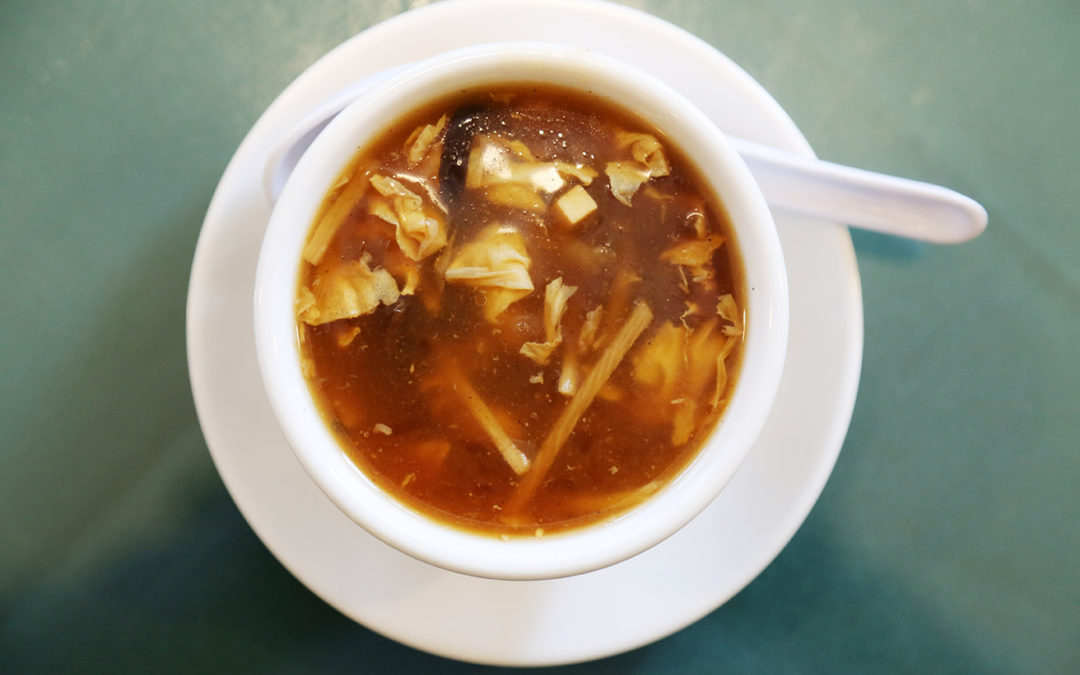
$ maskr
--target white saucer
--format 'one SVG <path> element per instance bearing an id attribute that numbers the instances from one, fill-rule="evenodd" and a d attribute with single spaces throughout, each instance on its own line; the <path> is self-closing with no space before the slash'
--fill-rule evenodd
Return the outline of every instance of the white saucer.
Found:
<path id="1" fill-rule="evenodd" d="M 501 665 L 548 665 L 599 658 L 640 646 L 683 628 L 725 603 L 770 563 L 804 521 L 832 469 L 848 427 L 858 384 L 862 344 L 862 303 L 851 237 L 842 226 L 777 217 L 791 284 L 791 346 L 775 409 L 753 452 L 717 501 L 678 534 L 651 550 L 614 567 L 574 578 L 539 582 L 504 582 L 478 579 L 446 572 L 400 554 L 359 529 L 324 497 L 292 455 L 265 398 L 256 362 L 252 323 L 253 270 L 270 208 L 260 185 L 265 164 L 276 141 L 312 107 L 344 85 L 380 69 L 467 44 L 518 39 L 545 40 L 581 45 L 624 59 L 662 77 L 697 103 L 725 130 L 748 139 L 810 155 L 809 146 L 778 104 L 747 74 L 707 44 L 658 19 L 614 4 L 561 0 L 452 0 L 403 14 L 354 37 L 318 61 L 285 90 L 250 131 L 227 168 L 212 201 L 199 239 L 190 282 L 187 316 L 190 377 L 200 421 L 216 466 L 243 515 L 274 555 L 311 590 L 345 614 L 369 628 L 408 645 L 451 658 Z"/>

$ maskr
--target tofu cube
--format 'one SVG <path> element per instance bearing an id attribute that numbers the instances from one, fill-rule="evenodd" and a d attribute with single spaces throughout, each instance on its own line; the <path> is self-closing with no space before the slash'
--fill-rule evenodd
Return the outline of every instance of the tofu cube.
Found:
<path id="1" fill-rule="evenodd" d="M 556 210 L 562 217 L 566 224 L 572 227 L 578 224 L 597 209 L 597 204 L 582 185 L 577 185 L 566 192 L 555 201 Z"/>

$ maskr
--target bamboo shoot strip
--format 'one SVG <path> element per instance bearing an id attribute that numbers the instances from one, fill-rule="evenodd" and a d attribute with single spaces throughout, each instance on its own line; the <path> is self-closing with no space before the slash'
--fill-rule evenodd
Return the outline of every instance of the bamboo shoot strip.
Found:
<path id="1" fill-rule="evenodd" d="M 513 441 L 499 424 L 491 410 L 464 376 L 455 368 L 450 372 L 453 376 L 453 388 L 463 401 L 476 420 L 487 434 L 515 473 L 521 475 L 529 469 L 529 460 L 517 447 Z"/>
<path id="2" fill-rule="evenodd" d="M 319 264 L 334 235 L 366 192 L 369 182 L 366 177 L 354 177 L 345 184 L 330 207 L 326 211 L 310 235 L 301 255 L 309 263 L 313 265 Z"/>
<path id="3" fill-rule="evenodd" d="M 577 392 L 563 410 L 552 429 L 544 440 L 533 462 L 532 467 L 525 476 L 503 511 L 510 515 L 515 514 L 532 496 L 540 485 L 564 444 L 580 419 L 621 362 L 630 348 L 653 319 L 653 313 L 645 302 L 637 302 L 629 317 L 586 377 Z"/>

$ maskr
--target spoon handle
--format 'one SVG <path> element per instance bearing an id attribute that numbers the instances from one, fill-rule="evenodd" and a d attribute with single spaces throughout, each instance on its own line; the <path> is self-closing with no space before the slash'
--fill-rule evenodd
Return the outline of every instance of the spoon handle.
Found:
<path id="1" fill-rule="evenodd" d="M 973 199 L 941 186 L 877 173 L 792 154 L 767 146 L 728 136 L 729 143 L 744 160 L 761 189 L 769 205 L 777 209 L 869 230 L 936 243 L 959 243 L 975 238 L 985 229 L 987 222 L 986 210 Z"/>

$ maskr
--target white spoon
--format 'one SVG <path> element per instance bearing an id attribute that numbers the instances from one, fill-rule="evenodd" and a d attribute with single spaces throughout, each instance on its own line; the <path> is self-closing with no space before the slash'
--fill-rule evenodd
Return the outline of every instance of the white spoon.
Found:
<path id="1" fill-rule="evenodd" d="M 960 243 L 973 239 L 983 232 L 987 224 L 987 212 L 977 201 L 942 186 L 873 172 L 801 156 L 727 135 L 728 142 L 743 158 L 771 207 L 824 220 L 845 223 L 858 228 L 935 243 Z"/>
<path id="2" fill-rule="evenodd" d="M 987 226 L 987 213 L 979 203 L 966 196 L 941 186 L 858 169 L 797 155 L 728 135 L 727 141 L 741 156 L 759 185 L 768 203 L 775 209 L 897 236 L 937 243 L 960 243 L 977 237 Z M 275 202 L 300 157 L 322 129 L 345 107 L 373 85 L 398 71 L 394 68 L 381 72 L 342 89 L 295 125 L 268 161 L 263 185 L 271 202 Z"/>

